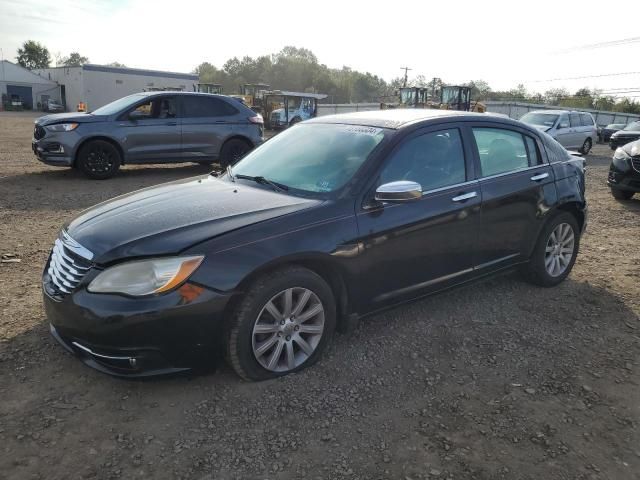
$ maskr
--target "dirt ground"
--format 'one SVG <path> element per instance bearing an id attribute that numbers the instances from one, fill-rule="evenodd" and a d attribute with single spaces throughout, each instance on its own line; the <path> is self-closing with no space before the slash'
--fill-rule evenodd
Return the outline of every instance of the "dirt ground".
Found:
<path id="1" fill-rule="evenodd" d="M 152 478 L 157 479 L 428 479 L 640 479 L 640 195 L 628 202 L 614 201 L 605 185 L 610 149 L 599 145 L 588 159 L 589 224 L 575 268 L 567 281 L 555 289 L 539 289 L 523 282 L 512 273 L 368 318 L 351 336 L 338 335 L 320 363 L 302 373 L 263 383 L 244 383 L 225 366 L 215 373 L 136 381 L 113 378 L 89 369 L 58 346 L 49 335 L 41 302 L 40 273 L 59 227 L 85 208 L 119 194 L 166 181 L 207 173 L 207 167 L 191 165 L 167 167 L 125 167 L 116 178 L 102 182 L 89 181 L 75 171 L 44 166 L 35 159 L 29 148 L 34 115 L 0 113 L 0 254 L 17 261 L 0 263 L 0 479 Z"/>

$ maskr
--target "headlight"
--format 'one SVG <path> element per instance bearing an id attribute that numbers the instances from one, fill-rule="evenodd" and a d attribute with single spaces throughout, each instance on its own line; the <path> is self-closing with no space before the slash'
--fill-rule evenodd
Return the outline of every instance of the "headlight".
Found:
<path id="1" fill-rule="evenodd" d="M 189 278 L 202 262 L 205 256 L 192 256 L 188 257 L 181 257 L 161 258 L 149 260 L 133 261 L 111 267 L 102 272 L 89 284 L 88 291 L 96 293 L 120 293 L 135 296 L 142 296 L 167 292 L 177 287 Z"/>
<path id="2" fill-rule="evenodd" d="M 614 154 L 612 162 L 615 167 L 619 170 L 623 172 L 628 171 L 630 168 L 629 161 L 630 157 L 623 148 L 617 148 Z"/>
<path id="3" fill-rule="evenodd" d="M 62 124 L 58 124 L 50 125 L 46 127 L 49 130 L 53 132 L 57 132 L 70 131 L 74 130 L 78 127 L 79 123 L 64 123 Z"/>

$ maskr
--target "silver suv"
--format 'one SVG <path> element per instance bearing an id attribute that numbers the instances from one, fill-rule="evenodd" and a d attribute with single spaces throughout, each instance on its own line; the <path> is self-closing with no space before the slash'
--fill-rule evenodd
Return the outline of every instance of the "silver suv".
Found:
<path id="1" fill-rule="evenodd" d="M 583 154 L 588 154 L 597 139 L 597 128 L 591 114 L 586 112 L 559 110 L 540 110 L 527 113 L 519 120 L 547 133 L 567 149 L 577 149 Z"/>
<path id="2" fill-rule="evenodd" d="M 263 120 L 261 116 L 231 97 L 191 92 L 145 92 L 131 95 L 112 102 L 90 113 L 66 113 L 42 116 L 36 120 L 32 142 L 32 148 L 38 159 L 45 164 L 77 168 L 92 179 L 105 179 L 113 176 L 123 164 L 175 163 L 182 162 L 210 163 L 217 162 L 224 167 L 234 163 L 263 141 Z"/>

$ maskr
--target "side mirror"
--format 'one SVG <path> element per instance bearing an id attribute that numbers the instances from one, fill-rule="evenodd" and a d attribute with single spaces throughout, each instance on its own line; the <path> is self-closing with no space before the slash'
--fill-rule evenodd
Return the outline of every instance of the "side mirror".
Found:
<path id="1" fill-rule="evenodd" d="M 422 188 L 419 183 L 411 181 L 402 180 L 383 184 L 376 189 L 375 196 L 375 201 L 394 203 L 400 203 L 418 200 L 422 197 Z"/>
<path id="2" fill-rule="evenodd" d="M 129 120 L 135 121 L 141 119 L 145 118 L 146 116 L 144 113 L 138 110 L 132 110 L 134 111 L 130 112 L 128 116 Z"/>
<path id="3" fill-rule="evenodd" d="M 570 126 L 568 122 L 560 122 L 557 128 L 560 129 L 565 128 L 569 128 Z"/>

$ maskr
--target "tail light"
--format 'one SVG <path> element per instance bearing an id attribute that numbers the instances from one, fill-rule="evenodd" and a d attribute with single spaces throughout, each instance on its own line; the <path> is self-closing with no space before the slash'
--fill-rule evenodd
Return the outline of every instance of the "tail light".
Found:
<path id="1" fill-rule="evenodd" d="M 259 114 L 254 115 L 256 116 L 248 117 L 248 119 L 251 123 L 258 124 L 264 124 L 263 117 Z"/>

